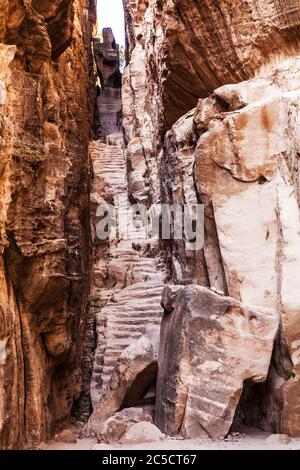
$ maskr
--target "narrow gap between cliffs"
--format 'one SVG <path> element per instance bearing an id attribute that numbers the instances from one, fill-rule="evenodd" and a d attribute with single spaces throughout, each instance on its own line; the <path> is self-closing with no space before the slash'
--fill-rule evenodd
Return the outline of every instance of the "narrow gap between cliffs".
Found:
<path id="1" fill-rule="evenodd" d="M 97 31 L 92 44 L 97 95 L 95 104 L 94 123 L 94 139 L 104 143 L 109 142 L 111 136 L 119 135 L 120 141 L 123 140 L 122 129 L 122 72 L 125 66 L 125 24 L 123 0 L 115 0 L 111 2 L 104 0 L 97 0 Z M 94 360 L 97 343 L 96 314 L 100 307 L 91 298 L 86 315 L 83 350 L 81 395 L 73 404 L 72 416 L 76 419 L 86 424 L 93 410 L 90 390 L 94 364 Z"/>

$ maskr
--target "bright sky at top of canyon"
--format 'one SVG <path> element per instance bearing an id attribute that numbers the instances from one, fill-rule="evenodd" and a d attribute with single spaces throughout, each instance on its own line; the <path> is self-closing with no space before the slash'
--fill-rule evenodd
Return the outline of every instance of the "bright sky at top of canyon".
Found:
<path id="1" fill-rule="evenodd" d="M 98 0 L 98 27 L 100 32 L 105 27 L 111 27 L 114 33 L 116 41 L 119 45 L 125 44 L 124 18 L 123 0 Z"/>

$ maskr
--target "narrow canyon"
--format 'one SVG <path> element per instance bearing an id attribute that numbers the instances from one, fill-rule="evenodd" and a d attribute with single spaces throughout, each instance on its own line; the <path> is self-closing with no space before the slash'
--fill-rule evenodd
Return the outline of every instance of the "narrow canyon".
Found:
<path id="1" fill-rule="evenodd" d="M 223 0 L 124 0 L 126 48 L 119 47 L 110 26 L 97 30 L 97 0 L 0 0 L 0 450 L 35 449 L 54 438 L 69 444 L 77 437 L 112 446 L 188 440 L 221 441 L 231 435 L 254 428 L 289 440 L 300 436 L 300 0 Z M 162 210 L 168 208 L 167 224 Z"/>

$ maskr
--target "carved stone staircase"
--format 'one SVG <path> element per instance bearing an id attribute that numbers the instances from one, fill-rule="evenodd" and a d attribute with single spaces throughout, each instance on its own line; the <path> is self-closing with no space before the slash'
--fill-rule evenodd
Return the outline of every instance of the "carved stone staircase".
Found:
<path id="1" fill-rule="evenodd" d="M 102 255 L 97 253 L 97 243 L 94 244 L 94 286 L 90 308 L 96 316 L 97 332 L 97 345 L 94 361 L 94 366 L 91 384 L 91 395 L 93 406 L 98 402 L 103 389 L 109 381 L 117 359 L 123 350 L 130 345 L 132 341 L 144 334 L 146 326 L 155 324 L 159 327 L 162 315 L 161 300 L 162 291 L 164 286 L 164 272 L 162 260 L 154 254 L 153 248 L 157 241 L 147 239 L 147 233 L 141 220 L 134 220 L 132 211 L 128 202 L 127 167 L 123 150 L 121 146 L 104 144 L 98 141 L 90 144 L 90 156 L 93 164 L 94 180 L 94 187 L 92 193 L 92 200 L 93 204 L 102 202 L 113 203 L 117 211 L 117 220 L 115 228 L 110 235 L 108 260 L 104 263 L 99 261 Z"/>

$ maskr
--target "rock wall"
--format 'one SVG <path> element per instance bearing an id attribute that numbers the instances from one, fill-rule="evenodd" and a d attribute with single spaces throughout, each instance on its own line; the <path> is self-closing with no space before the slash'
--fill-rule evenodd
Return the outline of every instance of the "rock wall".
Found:
<path id="1" fill-rule="evenodd" d="M 0 128 L 0 186 L 1 190 L 0 211 L 0 448 L 17 448 L 34 446 L 47 438 L 69 417 L 74 398 L 81 392 L 81 351 L 90 276 L 89 181 L 88 143 L 92 135 L 94 99 L 93 65 L 90 46 L 92 31 L 96 18 L 95 2 L 83 0 L 44 1 L 16 0 L 0 2 Z"/>
<path id="2" fill-rule="evenodd" d="M 234 83 L 251 78 L 257 71 L 268 63 L 275 62 L 287 56 L 293 56 L 299 52 L 299 33 L 300 9 L 298 0 L 287 0 L 284 4 L 279 0 L 264 2 L 257 0 L 215 2 L 208 0 L 197 2 L 190 0 L 124 0 L 127 14 L 127 34 L 132 57 L 145 55 L 148 75 L 156 79 L 148 85 L 150 94 L 156 89 L 162 105 L 160 109 L 164 116 L 168 128 L 180 117 L 195 106 L 199 97 L 204 97 L 225 83 Z"/>
<path id="3" fill-rule="evenodd" d="M 166 265 L 170 268 L 170 281 L 180 284 L 197 284 L 211 288 L 259 311 L 268 307 L 280 319 L 271 357 L 269 348 L 262 384 L 250 384 L 249 377 L 244 376 L 244 384 L 234 396 L 235 421 L 252 424 L 274 432 L 286 432 L 293 436 L 300 435 L 298 350 L 300 337 L 299 326 L 299 194 L 299 57 L 300 2 L 291 0 L 283 3 L 276 0 L 265 2 L 255 0 L 215 2 L 208 0 L 201 2 L 174 0 L 127 1 L 125 5 L 129 66 L 124 70 L 123 87 L 124 126 L 129 166 L 129 193 L 132 200 L 152 204 L 160 202 L 181 204 L 202 203 L 205 208 L 205 242 L 202 250 L 190 253 L 186 240 L 172 240 L 162 245 Z M 205 333 L 201 330 L 196 356 L 182 356 L 182 362 L 198 362 L 198 369 L 209 368 L 209 358 L 203 348 Z M 159 384 L 169 379 L 165 363 L 171 354 L 163 328 L 159 365 Z M 170 400 L 180 407 L 180 400 L 158 393 L 157 410 L 167 409 Z M 172 433 L 169 420 L 157 418 L 162 431 Z M 175 424 L 176 431 L 186 435 L 186 425 L 182 421 Z M 225 407 L 223 418 L 228 415 L 232 424 L 234 413 Z M 256 353 L 254 345 L 246 354 L 253 359 Z M 205 425 L 200 419 L 194 429 Z M 179 359 L 174 355 L 173 359 L 175 369 Z M 224 433 L 220 426 L 219 437 Z M 203 416 L 208 405 L 203 406 Z M 199 302 L 206 300 L 199 295 Z M 237 323 L 235 328 L 242 334 Z"/>
<path id="4" fill-rule="evenodd" d="M 275 336 L 278 328 L 278 315 L 275 310 L 258 307 L 249 307 L 232 298 L 219 295 L 203 286 L 166 286 L 162 301 L 165 311 L 161 327 L 161 337 L 155 418 L 158 425 L 170 435 L 176 435 L 181 432 L 185 438 L 194 438 L 198 437 L 216 439 L 225 438 L 230 429 L 236 409 L 245 381 L 264 382 L 267 377 Z"/>

